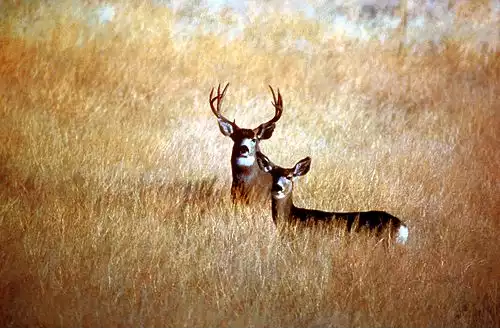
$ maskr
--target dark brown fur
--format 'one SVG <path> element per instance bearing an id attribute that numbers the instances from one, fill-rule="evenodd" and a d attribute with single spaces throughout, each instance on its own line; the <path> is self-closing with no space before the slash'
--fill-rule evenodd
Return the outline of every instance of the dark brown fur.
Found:
<path id="1" fill-rule="evenodd" d="M 273 180 L 272 185 L 272 192 L 279 193 L 283 193 L 281 197 L 272 196 L 272 216 L 273 220 L 276 225 L 297 225 L 308 226 L 323 223 L 334 224 L 342 226 L 349 232 L 353 231 L 355 232 L 366 230 L 379 236 L 384 232 L 388 232 L 391 240 L 396 236 L 399 228 L 406 225 L 400 219 L 384 211 L 334 212 L 328 212 L 319 210 L 296 207 L 293 203 L 293 184 L 292 179 L 306 174 L 310 168 L 311 159 L 308 157 L 300 161 L 292 168 L 282 168 L 272 163 L 266 156 L 259 152 L 257 155 L 257 162 L 262 170 L 269 173 Z M 280 179 L 286 181 L 286 189 L 281 184 Z"/>

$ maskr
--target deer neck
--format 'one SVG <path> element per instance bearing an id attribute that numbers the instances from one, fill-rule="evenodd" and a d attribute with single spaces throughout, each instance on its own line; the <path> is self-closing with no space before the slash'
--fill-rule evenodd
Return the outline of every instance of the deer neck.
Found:
<path id="1" fill-rule="evenodd" d="M 233 180 L 233 186 L 252 187 L 263 174 L 260 169 L 256 160 L 255 153 L 260 150 L 259 146 L 257 143 L 254 154 L 248 157 L 244 158 L 239 157 L 239 153 L 238 149 L 234 146 L 232 152 L 231 161 Z"/>
<path id="2" fill-rule="evenodd" d="M 236 158 L 231 161 L 233 180 L 233 184 L 235 183 L 239 184 L 250 185 L 260 176 L 260 170 L 256 161 L 252 164 L 248 166 L 239 164 Z"/>
<path id="3" fill-rule="evenodd" d="M 283 198 L 277 199 L 274 197 L 272 197 L 272 214 L 273 220 L 276 225 L 282 223 L 290 221 L 292 216 L 292 211 L 294 207 L 292 199 L 292 193 L 291 193 Z"/>
<path id="4" fill-rule="evenodd" d="M 231 193 L 234 198 L 247 203 L 255 197 L 261 196 L 263 201 L 266 199 L 265 195 L 268 195 L 268 190 L 270 189 L 271 179 L 264 173 L 260 169 L 256 161 L 250 166 L 245 166 L 237 165 L 236 161 L 232 161 L 232 171 L 233 177 Z"/>

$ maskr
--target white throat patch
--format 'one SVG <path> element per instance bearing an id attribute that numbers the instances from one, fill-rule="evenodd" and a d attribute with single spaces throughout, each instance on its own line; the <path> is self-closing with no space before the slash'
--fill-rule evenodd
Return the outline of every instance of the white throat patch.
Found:
<path id="1" fill-rule="evenodd" d="M 237 155 L 240 156 L 236 158 L 236 164 L 239 166 L 251 166 L 254 164 L 255 160 L 255 156 L 249 154 L 254 154 L 255 152 L 255 148 L 256 142 L 253 140 L 248 138 L 244 138 L 239 145 L 240 147 L 245 145 L 248 150 L 248 152 L 241 154 Z"/>
<path id="2" fill-rule="evenodd" d="M 239 166 L 251 166 L 253 165 L 255 161 L 255 157 L 253 156 L 249 156 L 245 157 L 238 157 L 236 160 L 236 164 Z"/>
<path id="3" fill-rule="evenodd" d="M 285 194 L 283 191 L 278 191 L 276 192 L 272 192 L 272 197 L 275 199 L 281 199 L 285 198 L 286 195 Z"/>

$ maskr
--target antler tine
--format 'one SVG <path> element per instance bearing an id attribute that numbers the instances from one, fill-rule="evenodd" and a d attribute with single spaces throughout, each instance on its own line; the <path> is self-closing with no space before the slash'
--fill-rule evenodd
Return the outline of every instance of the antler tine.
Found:
<path id="1" fill-rule="evenodd" d="M 227 83 L 223 90 L 221 95 L 220 96 L 220 102 L 218 102 L 218 108 L 217 108 L 220 112 L 220 105 L 222 104 L 223 98 L 227 89 L 229 85 L 229 83 Z M 219 86 L 220 88 L 220 83 Z"/>
<path id="2" fill-rule="evenodd" d="M 274 104 L 273 102 L 272 104 L 274 105 L 276 102 L 276 97 L 273 89 L 269 84 L 269 87 L 272 93 L 273 97 Z"/>
<path id="3" fill-rule="evenodd" d="M 228 119 L 223 116 L 220 112 L 221 105 L 226 91 L 229 85 L 229 83 L 228 82 L 222 91 L 222 94 L 220 91 L 220 83 L 218 86 L 217 90 L 217 94 L 215 97 L 211 97 L 213 96 L 214 88 L 212 88 L 210 93 L 209 100 L 212 111 L 217 118 L 225 121 L 230 122 Z M 214 105 L 214 102 L 217 101 L 217 105 L 215 109 Z"/>
<path id="4" fill-rule="evenodd" d="M 269 124 L 277 122 L 280 118 L 283 110 L 283 104 L 282 97 L 278 88 L 277 93 L 278 91 L 278 95 L 277 99 L 275 93 L 273 89 L 269 84 L 269 87 L 272 93 L 273 97 L 273 102 L 272 103 L 275 108 L 275 116 L 269 121 L 265 124 Z"/>

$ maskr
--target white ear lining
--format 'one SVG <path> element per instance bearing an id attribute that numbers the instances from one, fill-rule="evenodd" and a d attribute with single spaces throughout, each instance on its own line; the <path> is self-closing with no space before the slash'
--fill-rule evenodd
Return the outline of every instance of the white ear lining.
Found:
<path id="1" fill-rule="evenodd" d="M 233 126 L 229 123 L 223 120 L 219 119 L 218 120 L 219 127 L 221 131 L 225 136 L 229 136 L 233 134 L 234 132 Z"/>

